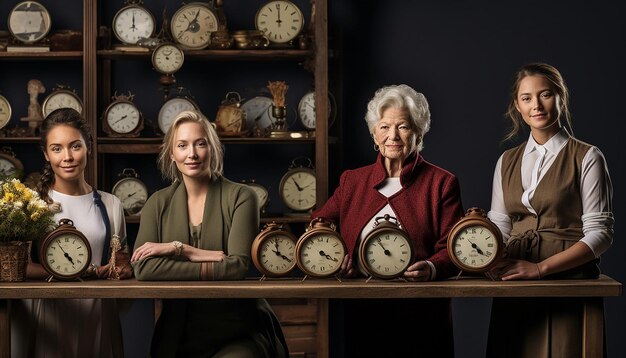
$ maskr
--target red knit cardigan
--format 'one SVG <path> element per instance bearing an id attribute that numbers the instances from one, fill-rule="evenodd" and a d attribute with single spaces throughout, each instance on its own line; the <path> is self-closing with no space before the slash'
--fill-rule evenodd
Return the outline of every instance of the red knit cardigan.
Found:
<path id="1" fill-rule="evenodd" d="M 388 198 L 381 194 L 377 189 L 387 177 L 383 156 L 379 154 L 377 160 L 374 164 L 352 170 L 345 171 L 341 176 L 339 186 L 323 207 L 313 212 L 311 218 L 319 217 L 332 220 L 339 225 L 341 234 L 348 249 L 348 253 L 352 256 L 360 233 L 371 218 L 389 203 L 413 242 L 416 254 L 414 260 L 430 260 L 436 268 L 436 279 L 442 279 L 455 275 L 458 271 L 451 261 L 447 251 L 447 237 L 451 228 L 463 215 L 463 211 L 458 180 L 453 174 L 424 160 L 421 155 L 412 155 L 406 159 L 400 177 L 402 188 L 399 192 Z"/>

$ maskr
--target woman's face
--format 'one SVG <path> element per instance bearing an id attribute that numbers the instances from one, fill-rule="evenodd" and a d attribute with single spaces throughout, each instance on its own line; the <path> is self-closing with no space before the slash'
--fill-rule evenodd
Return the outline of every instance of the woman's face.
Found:
<path id="1" fill-rule="evenodd" d="M 55 174 L 55 180 L 68 181 L 82 180 L 84 177 L 84 170 L 87 164 L 88 149 L 85 140 L 79 130 L 67 125 L 57 125 L 48 131 L 46 140 L 47 146 L 44 154 L 47 161 L 50 162 L 52 169 Z"/>
<path id="2" fill-rule="evenodd" d="M 203 129 L 200 124 L 192 122 L 186 122 L 179 125 L 174 136 L 174 143 L 171 155 L 171 159 L 175 161 L 177 167 L 183 176 L 195 178 L 208 175 L 210 155 L 208 143 Z"/>
<path id="3" fill-rule="evenodd" d="M 516 107 L 522 116 L 526 124 L 529 125 L 533 134 L 538 134 L 551 136 L 559 131 L 558 119 L 559 115 L 558 110 L 558 97 L 553 91 L 549 81 L 545 77 L 536 75 L 526 77 L 521 80 L 516 98 Z"/>
<path id="4" fill-rule="evenodd" d="M 414 136 L 414 131 L 412 130 L 411 119 L 406 109 L 398 109 L 390 107 L 384 110 L 381 118 L 374 127 L 374 143 L 379 146 L 381 154 L 386 158 L 392 160 L 398 160 L 403 161 L 409 154 L 413 146 Z"/>

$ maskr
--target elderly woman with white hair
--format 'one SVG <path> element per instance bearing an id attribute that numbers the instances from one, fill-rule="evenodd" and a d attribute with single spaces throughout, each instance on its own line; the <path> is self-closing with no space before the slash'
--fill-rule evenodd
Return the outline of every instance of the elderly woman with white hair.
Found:
<path id="1" fill-rule="evenodd" d="M 428 162 L 420 155 L 424 136 L 430 128 L 430 112 L 426 98 L 407 85 L 393 85 L 379 89 L 369 103 L 365 118 L 374 142 L 374 150 L 378 152 L 376 163 L 344 172 L 341 177 L 339 186 L 324 206 L 312 213 L 312 218 L 322 218 L 339 223 L 340 231 L 348 250 L 342 265 L 341 276 L 352 277 L 362 275 L 357 256 L 358 243 L 374 228 L 376 218 L 387 214 L 395 218 L 408 235 L 414 247 L 413 262 L 402 275 L 409 281 L 426 281 L 448 278 L 458 272 L 450 259 L 446 249 L 447 237 L 451 228 L 463 214 L 459 182 L 453 174 Z M 386 356 L 394 357 L 425 356 L 454 357 L 450 299 L 416 299 L 352 300 L 343 302 L 344 323 L 343 357 L 363 357 Z"/>

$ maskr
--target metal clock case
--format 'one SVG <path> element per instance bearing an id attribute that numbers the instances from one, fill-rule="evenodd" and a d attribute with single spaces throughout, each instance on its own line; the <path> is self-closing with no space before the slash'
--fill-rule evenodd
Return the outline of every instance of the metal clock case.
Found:
<path id="1" fill-rule="evenodd" d="M 154 16 L 148 9 L 143 6 L 143 0 L 127 0 L 123 3 L 127 6 L 122 7 L 114 16 L 112 24 L 112 29 L 115 36 L 118 40 L 125 44 L 134 45 L 142 38 L 150 38 L 155 33 L 156 23 Z"/>
<path id="2" fill-rule="evenodd" d="M 139 215 L 148 198 L 148 191 L 147 187 L 139 178 L 139 176 L 133 168 L 125 168 L 118 176 L 123 178 L 115 183 L 112 189 L 112 193 L 119 198 L 124 209 L 127 215 Z"/>
<path id="3" fill-rule="evenodd" d="M 134 96 L 129 91 L 128 95 L 118 95 L 116 94 L 112 97 L 113 101 L 108 105 L 103 114 L 102 123 L 102 130 L 110 137 L 135 137 L 139 136 L 141 131 L 144 127 L 144 120 L 141 112 L 133 101 Z"/>
<path id="4" fill-rule="evenodd" d="M 79 279 L 90 266 L 92 253 L 88 239 L 79 231 L 74 226 L 72 220 L 64 218 L 60 220 L 60 225 L 43 239 L 39 247 L 40 261 L 44 269 L 50 274 L 49 281 L 53 278 L 60 280 L 70 280 Z"/>
<path id="5" fill-rule="evenodd" d="M 13 7 L 8 16 L 8 28 L 12 36 L 18 41 L 24 44 L 34 44 L 45 38 L 51 28 L 51 17 L 47 9 L 40 3 L 36 1 L 22 1 Z"/>
<path id="6" fill-rule="evenodd" d="M 412 243 L 408 235 L 400 226 L 395 218 L 385 214 L 384 216 L 375 218 L 375 228 L 359 243 L 358 256 L 360 267 L 364 269 L 370 276 L 382 279 L 393 279 L 401 276 L 412 263 L 414 258 L 414 252 Z"/>
<path id="7" fill-rule="evenodd" d="M 452 228 L 448 236 L 447 247 L 449 255 L 453 262 L 462 272 L 479 273 L 484 273 L 488 271 L 501 259 L 504 248 L 502 235 L 499 229 L 487 216 L 484 210 L 476 207 L 468 209 L 466 215 L 457 222 Z"/>
<path id="8" fill-rule="evenodd" d="M 155 70 L 165 75 L 171 75 L 181 69 L 184 63 L 184 52 L 180 47 L 172 43 L 162 43 L 155 48 L 151 57 L 152 64 Z"/>
<path id="9" fill-rule="evenodd" d="M 316 218 L 310 222 L 305 232 L 297 241 L 295 252 L 297 265 L 305 275 L 314 277 L 323 278 L 335 276 L 340 272 L 342 263 L 347 251 L 345 244 L 333 223 L 324 220 L 320 218 Z"/>
<path id="10" fill-rule="evenodd" d="M 10 121 L 12 114 L 12 108 L 9 101 L 5 97 L 0 94 L 0 129 L 4 128 Z"/>
<path id="11" fill-rule="evenodd" d="M 170 22 L 171 28 L 170 28 L 173 39 L 182 46 L 188 49 L 198 50 L 207 47 L 211 41 L 211 33 L 220 30 L 226 29 L 226 21 L 221 8 L 216 8 L 208 3 L 196 2 L 191 2 L 180 7 L 173 15 Z"/>
<path id="12" fill-rule="evenodd" d="M 287 171 L 281 179 L 279 190 L 279 195 L 284 204 L 293 211 L 300 212 L 305 212 L 316 206 L 316 175 L 313 169 L 312 161 L 308 158 L 304 157 L 298 157 L 293 160 Z M 296 164 L 300 160 L 306 160 L 306 166 Z"/>
<path id="13" fill-rule="evenodd" d="M 314 131 L 316 127 L 316 112 L 315 91 L 309 91 L 302 97 L 298 105 L 298 115 L 303 126 L 305 128 L 310 131 Z M 329 91 L 329 104 L 328 129 L 332 126 L 335 120 L 336 116 L 336 103 L 333 95 Z"/>
<path id="14" fill-rule="evenodd" d="M 57 85 L 49 95 L 44 99 L 42 106 L 42 112 L 45 118 L 53 111 L 60 108 L 72 108 L 82 114 L 83 112 L 83 102 L 76 92 L 68 86 L 61 85 Z"/>
<path id="15" fill-rule="evenodd" d="M 274 278 L 288 276 L 296 266 L 295 250 L 297 239 L 286 226 L 274 222 L 266 224 L 262 231 L 257 235 L 253 242 L 251 250 L 252 260 L 255 266 L 263 275 L 262 280 L 266 277 L 270 277 Z"/>
<path id="16" fill-rule="evenodd" d="M 262 5 L 257 12 L 255 18 L 255 25 L 257 29 L 263 31 L 266 36 L 272 45 L 292 45 L 294 40 L 301 32 L 304 27 L 304 17 L 302 12 L 297 5 L 290 1 L 284 0 L 271 0 Z"/>
<path id="17" fill-rule="evenodd" d="M 23 173 L 24 169 L 23 163 L 16 157 L 14 153 L 10 147 L 3 147 L 0 151 L 0 179 L 11 178 L 21 178 Z"/>

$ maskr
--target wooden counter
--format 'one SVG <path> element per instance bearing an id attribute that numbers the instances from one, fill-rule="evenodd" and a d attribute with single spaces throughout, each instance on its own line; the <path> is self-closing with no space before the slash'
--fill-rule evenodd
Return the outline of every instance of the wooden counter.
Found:
<path id="1" fill-rule="evenodd" d="M 429 282 L 412 282 L 353 279 L 340 281 L 333 279 L 316 279 L 308 278 L 304 281 L 298 278 L 258 280 L 200 282 L 196 281 L 138 281 L 134 280 L 115 281 L 109 280 L 78 282 L 34 282 L 0 283 L 0 357 L 10 357 L 10 329 L 7 300 L 27 298 L 247 298 L 261 297 L 268 298 L 309 298 L 318 299 L 318 357 L 328 357 L 328 299 L 357 298 L 367 299 L 376 298 L 499 297 L 585 297 L 583 357 L 601 357 L 603 348 L 603 312 L 601 308 L 602 297 L 621 296 L 622 284 L 603 274 L 598 280 L 543 280 L 502 282 L 476 278 Z"/>

